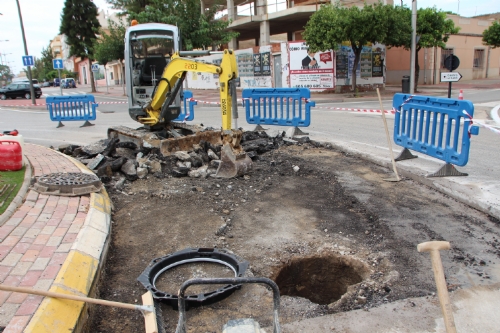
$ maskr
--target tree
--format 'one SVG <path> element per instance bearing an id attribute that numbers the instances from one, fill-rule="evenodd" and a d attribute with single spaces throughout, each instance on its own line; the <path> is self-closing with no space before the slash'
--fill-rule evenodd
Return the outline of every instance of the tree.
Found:
<path id="1" fill-rule="evenodd" d="M 12 80 L 13 75 L 9 66 L 0 64 L 0 82 L 8 82 Z M 2 86 L 1 83 L 0 86 Z"/>
<path id="2" fill-rule="evenodd" d="M 193 33 L 194 39 L 199 41 L 201 48 L 205 49 L 209 46 L 212 46 L 212 50 L 219 50 L 225 44 L 229 43 L 232 38 L 235 38 L 240 34 L 233 31 L 225 31 L 229 23 L 224 20 L 215 18 L 216 14 L 222 9 L 220 5 L 214 5 L 205 11 L 204 15 L 200 15 L 200 26 L 198 30 Z"/>
<path id="3" fill-rule="evenodd" d="M 445 48 L 450 35 L 459 33 L 460 27 L 455 27 L 454 22 L 446 17 L 446 13 L 436 9 L 436 7 L 431 8 L 420 8 L 417 13 L 417 29 L 416 34 L 419 38 L 415 52 L 415 92 L 417 89 L 419 74 L 418 52 L 423 48 L 438 47 Z M 406 47 L 411 49 L 411 37 L 407 42 Z"/>
<path id="4" fill-rule="evenodd" d="M 482 40 L 485 45 L 488 45 L 494 48 L 500 47 L 500 24 L 498 21 L 494 21 L 492 25 L 487 29 L 483 32 L 483 36 Z"/>
<path id="5" fill-rule="evenodd" d="M 131 19 L 135 19 L 140 23 L 147 23 L 152 22 L 169 24 L 178 26 L 180 30 L 182 44 L 181 49 L 191 50 L 194 48 L 199 48 L 206 49 L 208 46 L 226 43 L 232 38 L 239 34 L 235 32 L 225 31 L 230 22 L 222 20 L 215 20 L 215 14 L 221 8 L 216 4 L 202 14 L 201 11 L 201 5 L 199 0 L 149 0 L 149 5 L 145 6 L 143 11 L 137 12 L 129 12 Z"/>
<path id="6" fill-rule="evenodd" d="M 100 34 L 100 38 L 94 41 L 93 52 L 95 58 L 100 64 L 104 65 L 106 73 L 106 64 L 114 60 L 118 60 L 120 63 L 120 69 L 123 78 L 123 69 L 121 64 L 124 58 L 125 41 L 124 43 L 126 28 L 123 22 L 117 23 L 108 19 L 109 33 L 104 32 L 101 28 Z"/>
<path id="7" fill-rule="evenodd" d="M 61 18 L 60 34 L 66 34 L 66 40 L 70 47 L 70 54 L 77 57 L 88 58 L 91 63 L 93 59 L 92 51 L 93 42 L 96 38 L 96 34 L 100 28 L 100 24 L 97 18 L 98 13 L 96 5 L 90 0 L 65 0 L 65 4 Z M 90 73 L 92 92 L 95 92 L 95 85 L 92 72 Z"/>
<path id="8" fill-rule="evenodd" d="M 37 79 L 40 83 L 45 80 L 50 80 L 49 73 L 53 72 L 53 64 L 52 60 L 54 59 L 50 45 L 46 48 L 42 49 L 41 55 L 42 55 L 40 59 L 35 59 L 34 65 L 32 69 L 32 77 Z"/>
<path id="9" fill-rule="evenodd" d="M 106 0 L 107 3 L 112 5 L 114 10 L 115 9 L 122 10 L 122 12 L 118 15 L 128 15 L 131 13 L 138 13 L 142 11 L 146 6 L 151 4 L 151 0 Z"/>
<path id="10" fill-rule="evenodd" d="M 418 41 L 416 45 L 415 54 L 415 77 L 414 79 L 415 91 L 417 90 L 420 68 L 418 58 L 418 52 L 423 48 L 438 47 L 445 48 L 450 35 L 458 33 L 460 27 L 455 27 L 454 22 L 446 17 L 447 13 L 439 11 L 435 7 L 431 8 L 420 8 L 417 13 L 417 29 L 416 33 Z M 409 51 L 411 48 L 411 14 L 411 10 L 405 7 L 395 7 L 391 20 L 391 24 L 399 33 L 383 41 L 388 46 L 403 47 Z"/>
<path id="11" fill-rule="evenodd" d="M 386 38 L 389 28 L 385 14 L 387 10 L 386 6 L 379 3 L 374 5 L 366 5 L 361 9 L 355 6 L 348 8 L 337 5 L 324 5 L 315 13 L 311 17 L 307 23 L 303 35 L 309 47 L 310 51 L 314 52 L 332 49 L 338 49 L 342 42 L 349 42 L 355 55 L 352 74 L 352 90 L 356 92 L 356 71 L 360 58 L 363 46 L 372 43 L 383 42 Z"/>

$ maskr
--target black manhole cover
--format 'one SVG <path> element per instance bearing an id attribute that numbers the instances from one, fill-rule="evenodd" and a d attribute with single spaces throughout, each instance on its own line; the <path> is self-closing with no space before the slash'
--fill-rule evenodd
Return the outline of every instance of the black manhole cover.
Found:
<path id="1" fill-rule="evenodd" d="M 102 187 L 102 183 L 96 175 L 83 173 L 53 173 L 51 174 L 46 174 L 38 177 L 33 187 L 34 190 L 42 194 L 69 196 L 77 196 L 99 191 Z"/>

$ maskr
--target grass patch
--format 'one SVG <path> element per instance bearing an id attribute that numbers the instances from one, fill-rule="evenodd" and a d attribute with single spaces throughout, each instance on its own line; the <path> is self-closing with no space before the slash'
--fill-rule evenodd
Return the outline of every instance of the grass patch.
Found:
<path id="1" fill-rule="evenodd" d="M 15 171 L 0 171 L 0 215 L 3 214 L 8 207 L 19 191 L 23 183 L 26 167 L 25 165 L 21 170 Z"/>

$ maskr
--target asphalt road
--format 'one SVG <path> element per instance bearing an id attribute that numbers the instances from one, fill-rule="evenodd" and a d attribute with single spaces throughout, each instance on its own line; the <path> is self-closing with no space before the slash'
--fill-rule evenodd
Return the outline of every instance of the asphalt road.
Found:
<path id="1" fill-rule="evenodd" d="M 12 107 L 0 107 L 0 130 L 16 129 L 23 135 L 26 142 L 55 147 L 67 143 L 84 145 L 107 137 L 107 129 L 112 126 L 121 125 L 135 128 L 140 126 L 128 116 L 126 97 L 96 94 L 96 98 L 99 103 L 97 120 L 91 122 L 96 126 L 80 128 L 83 122 L 67 121 L 62 128 L 56 128 L 57 123 L 50 121 L 47 111 L 43 109 L 38 110 Z M 354 101 L 343 103 L 327 103 L 317 104 L 322 108 L 313 108 L 311 125 L 306 129 L 312 139 L 332 142 L 366 154 L 390 160 L 387 138 L 380 113 L 367 113 L 352 111 L 340 111 L 333 108 L 340 107 L 358 109 L 380 109 L 378 101 Z M 500 136 L 482 127 L 479 135 L 472 138 L 469 162 L 465 167 L 459 167 L 460 171 L 469 173 L 468 181 L 490 187 L 500 187 L 500 169 L 496 168 L 496 162 L 500 160 L 500 152 L 497 148 Z M 477 110 L 483 105 L 482 110 L 489 110 L 499 103 L 498 90 L 470 90 L 463 93 L 475 103 Z M 195 109 L 195 123 L 202 123 L 207 126 L 221 127 L 220 108 L 213 106 L 198 105 Z M 442 165 L 441 161 L 421 154 L 418 160 L 428 172 L 436 171 Z M 389 114 L 387 119 L 393 150 L 397 155 L 401 148 L 393 144 L 392 133 L 394 116 Z M 250 131 L 254 126 L 246 123 L 243 109 L 240 108 L 238 126 Z M 44 94 L 59 94 L 58 88 L 44 88 Z M 288 129 L 284 127 L 269 126 L 271 134 Z M 392 108 L 392 100 L 384 100 L 383 105 L 386 110 Z M 64 93 L 77 93 L 78 89 L 64 90 Z M 487 113 L 483 112 L 475 116 L 486 117 Z M 107 104 L 102 102 L 113 103 L 120 104 Z M 484 180 L 485 175 L 488 180 Z"/>

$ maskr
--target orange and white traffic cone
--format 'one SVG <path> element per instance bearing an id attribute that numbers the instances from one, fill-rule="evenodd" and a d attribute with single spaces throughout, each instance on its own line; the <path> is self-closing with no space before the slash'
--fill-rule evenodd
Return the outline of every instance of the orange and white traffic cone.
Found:
<path id="1" fill-rule="evenodd" d="M 464 99 L 463 96 L 463 90 L 460 90 L 458 98 L 459 100 L 463 100 Z"/>

